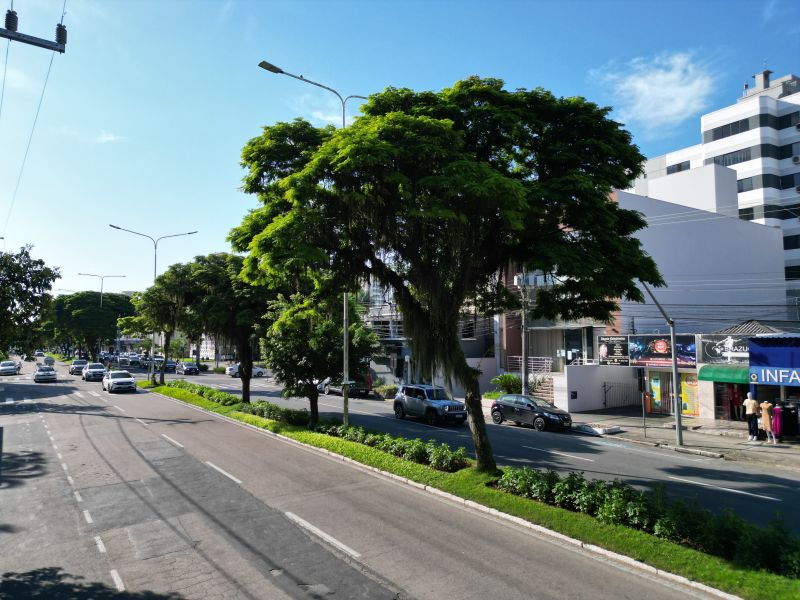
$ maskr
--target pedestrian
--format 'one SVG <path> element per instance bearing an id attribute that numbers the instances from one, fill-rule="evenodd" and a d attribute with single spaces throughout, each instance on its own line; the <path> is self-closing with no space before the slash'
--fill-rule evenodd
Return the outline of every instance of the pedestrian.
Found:
<path id="1" fill-rule="evenodd" d="M 772 426 L 772 418 L 774 405 L 767 400 L 766 400 L 760 404 L 761 414 L 761 428 L 766 432 L 767 438 L 767 442 L 770 442 L 770 437 L 774 446 L 776 441 Z"/>
<path id="2" fill-rule="evenodd" d="M 734 410 L 735 419 L 740 421 L 743 420 L 743 404 L 741 396 L 737 389 L 732 389 L 731 400 Z"/>
<path id="3" fill-rule="evenodd" d="M 751 392 L 748 392 L 745 400 L 743 404 L 745 409 L 745 414 L 748 425 L 749 436 L 748 441 L 754 441 L 757 439 L 758 431 L 757 415 L 758 411 L 758 404 L 756 400 L 752 398 Z"/>

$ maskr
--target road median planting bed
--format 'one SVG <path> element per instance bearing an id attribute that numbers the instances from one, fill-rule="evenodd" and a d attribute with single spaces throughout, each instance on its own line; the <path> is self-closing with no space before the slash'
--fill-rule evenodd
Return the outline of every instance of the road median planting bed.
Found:
<path id="1" fill-rule="evenodd" d="M 540 471 L 508 468 L 495 475 L 476 471 L 471 460 L 466 460 L 467 467 L 449 473 L 422 463 L 424 443 L 419 440 L 389 441 L 390 436 L 357 428 L 323 424 L 317 431 L 286 421 L 297 417 L 280 412 L 300 413 L 274 406 L 280 411 L 264 410 L 282 420 L 259 416 L 258 404 L 221 404 L 202 396 L 172 382 L 168 385 L 151 388 L 156 392 L 198 407 L 330 452 L 416 483 L 445 492 L 580 541 L 584 547 L 595 546 L 627 557 L 650 566 L 743 598 L 758 600 L 795 599 L 800 597 L 800 580 L 756 569 L 765 564 L 795 577 L 800 575 L 800 542 L 776 522 L 767 528 L 755 527 L 728 513 L 715 517 L 695 505 L 675 502 L 673 509 L 654 509 L 648 500 L 618 483 L 602 485 L 607 494 L 600 494 L 598 482 L 585 482 L 591 489 L 581 495 L 582 474 L 563 478 Z M 717 529 L 698 540 L 682 537 L 688 531 L 698 531 L 703 525 Z M 594 507 L 594 511 L 573 512 L 583 500 Z M 369 446 L 363 442 L 370 436 L 383 441 Z M 730 560 L 708 554 L 697 548 L 728 556 Z M 659 516 L 661 538 L 653 534 Z M 630 527 L 631 520 L 645 526 L 640 530 Z M 692 547 L 671 541 L 677 539 Z"/>

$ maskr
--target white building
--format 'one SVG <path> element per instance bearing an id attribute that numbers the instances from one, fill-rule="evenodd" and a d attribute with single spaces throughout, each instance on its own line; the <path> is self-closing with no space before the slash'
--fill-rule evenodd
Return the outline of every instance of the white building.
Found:
<path id="1" fill-rule="evenodd" d="M 785 280 L 800 280 L 800 166 L 800 78 L 792 74 L 771 81 L 771 71 L 766 70 L 755 75 L 755 86 L 746 88 L 736 103 L 705 115 L 701 116 L 702 143 L 647 160 L 645 177 L 636 181 L 634 190 L 638 194 L 709 210 L 706 204 L 707 195 L 685 187 L 678 196 L 665 197 L 664 188 L 667 180 L 680 179 L 686 171 L 699 169 L 711 164 L 732 168 L 736 172 L 737 200 L 734 206 L 725 206 L 723 213 L 758 223 L 781 228 L 783 232 L 783 265 Z M 789 286 L 789 296 L 800 295 L 798 291 Z"/>

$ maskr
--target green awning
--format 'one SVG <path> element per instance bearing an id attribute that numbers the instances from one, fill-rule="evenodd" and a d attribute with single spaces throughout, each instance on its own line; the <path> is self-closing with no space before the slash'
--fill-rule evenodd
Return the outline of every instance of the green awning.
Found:
<path id="1" fill-rule="evenodd" d="M 698 380 L 745 384 L 749 384 L 749 367 L 746 365 L 703 365 L 698 374 Z"/>

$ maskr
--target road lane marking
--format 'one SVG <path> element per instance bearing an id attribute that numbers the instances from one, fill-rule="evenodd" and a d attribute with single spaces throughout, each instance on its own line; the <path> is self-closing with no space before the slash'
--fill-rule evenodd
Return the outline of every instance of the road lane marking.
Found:
<path id="1" fill-rule="evenodd" d="M 77 490 L 73 492 L 77 502 L 81 502 L 83 501 L 82 497 L 78 491 Z"/>
<path id="2" fill-rule="evenodd" d="M 68 468 L 66 464 L 62 462 L 61 465 L 64 471 L 67 471 L 68 469 Z"/>
<path id="3" fill-rule="evenodd" d="M 60 461 L 63 458 L 61 454 L 59 453 L 57 453 L 57 456 Z"/>
<path id="4" fill-rule="evenodd" d="M 93 520 L 88 510 L 84 510 L 83 513 L 85 519 L 88 524 L 92 524 L 93 522 Z"/>
<path id="5" fill-rule="evenodd" d="M 242 484 L 242 481 L 238 479 L 232 475 L 209 461 L 205 461 L 207 465 L 211 467 L 240 485 Z"/>
<path id="6" fill-rule="evenodd" d="M 32 401 L 32 400 L 26 397 L 27 398 L 24 398 L 23 402 L 26 403 L 31 403 Z"/>
<path id="7" fill-rule="evenodd" d="M 125 591 L 125 587 L 121 578 L 116 570 L 112 569 L 110 572 L 112 578 L 119 592 Z"/>
<path id="8" fill-rule="evenodd" d="M 164 434 L 160 434 L 171 443 L 180 448 L 184 448 L 184 446 L 175 440 L 168 436 Z"/>
<path id="9" fill-rule="evenodd" d="M 303 528 L 354 558 L 359 558 L 361 554 L 304 520 L 292 513 L 288 511 L 284 513 L 288 519 Z"/>
<path id="10" fill-rule="evenodd" d="M 51 435 L 48 436 L 52 443 L 53 442 L 55 441 L 53 436 Z"/>
<path id="11" fill-rule="evenodd" d="M 54 443 L 51 445 L 53 445 L 53 449 L 57 451 L 58 450 L 58 446 Z"/>
<path id="12" fill-rule="evenodd" d="M 574 459 L 581 460 L 588 462 L 595 462 L 595 460 L 570 454 L 565 453 L 549 449 L 544 449 L 535 447 L 527 446 L 521 446 L 524 448 L 541 451 L 553 454 L 569 457 Z"/>
<path id="13" fill-rule="evenodd" d="M 142 420 L 138 418 L 135 418 L 135 420 L 142 424 L 142 425 L 147 426 L 147 423 Z"/>
<path id="14" fill-rule="evenodd" d="M 79 391 L 74 391 L 73 394 L 78 397 L 81 398 L 83 398 L 83 394 Z"/>
<path id="15" fill-rule="evenodd" d="M 93 396 L 96 397 L 101 397 L 101 396 L 98 392 L 94 391 L 89 391 L 88 393 Z"/>
<path id="16" fill-rule="evenodd" d="M 100 553 L 106 553 L 106 548 L 100 536 L 96 536 L 95 535 L 94 540 Z"/>
<path id="17" fill-rule="evenodd" d="M 67 479 L 69 484 L 74 487 L 74 480 L 71 476 L 67 475 Z"/>
<path id="18" fill-rule="evenodd" d="M 14 402 L 14 401 L 13 397 L 7 397 L 5 401 L 5 403 L 10 404 Z"/>
<path id="19" fill-rule="evenodd" d="M 126 413 L 126 411 L 122 408 L 116 405 L 111 405 L 115 408 L 124 413 Z"/>
<path id="20" fill-rule="evenodd" d="M 735 489 L 718 486 L 712 484 L 671 476 L 667 477 L 674 480 L 692 484 L 721 490 L 743 495 L 751 496 L 764 499 L 781 502 L 782 500 L 778 498 L 753 493 Z"/>

